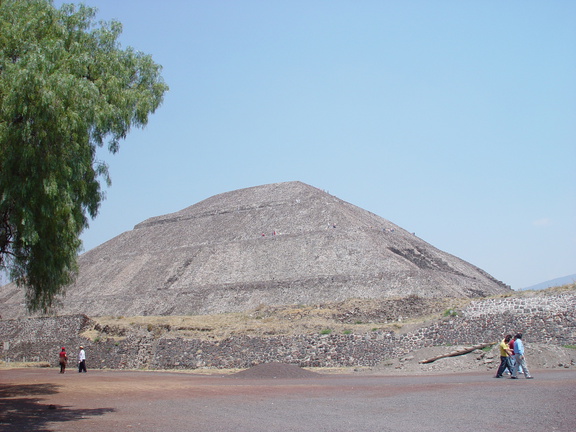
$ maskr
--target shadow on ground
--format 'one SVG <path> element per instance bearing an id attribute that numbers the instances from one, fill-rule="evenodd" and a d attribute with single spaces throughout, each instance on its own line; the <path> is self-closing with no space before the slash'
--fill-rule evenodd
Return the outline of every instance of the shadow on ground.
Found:
<path id="1" fill-rule="evenodd" d="M 5 385 L 0 385 L 0 432 L 14 431 L 47 432 L 55 431 L 47 426 L 51 423 L 73 421 L 92 416 L 97 416 L 116 411 L 112 408 L 80 409 L 70 409 L 65 406 L 42 403 L 41 396 L 57 394 L 60 386 L 51 384 Z"/>

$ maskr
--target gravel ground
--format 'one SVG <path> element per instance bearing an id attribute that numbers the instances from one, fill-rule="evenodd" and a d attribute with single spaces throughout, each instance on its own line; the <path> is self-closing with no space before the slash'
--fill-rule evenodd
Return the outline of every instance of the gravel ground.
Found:
<path id="1" fill-rule="evenodd" d="M 525 432 L 558 431 L 573 432 L 576 428 L 576 372 L 571 369 L 535 369 L 534 380 L 493 379 L 490 371 L 481 372 L 396 375 L 336 374 L 314 374 L 289 365 L 275 364 L 254 368 L 239 374 L 203 376 L 191 373 L 114 371 L 90 370 L 86 375 L 71 371 L 61 375 L 53 368 L 0 370 L 0 431 L 116 432 L 133 430 L 141 432 L 218 431 L 324 431 L 328 432 L 353 431 L 417 431 L 421 432 L 459 429 L 480 430 L 500 430 L 507 424 L 516 424 Z"/>

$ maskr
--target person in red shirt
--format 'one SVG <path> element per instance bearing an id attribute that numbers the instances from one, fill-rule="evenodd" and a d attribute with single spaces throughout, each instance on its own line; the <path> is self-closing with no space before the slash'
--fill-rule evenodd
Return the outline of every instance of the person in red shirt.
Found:
<path id="1" fill-rule="evenodd" d="M 68 361 L 68 357 L 64 347 L 62 347 L 61 350 L 60 354 L 59 352 L 59 357 L 60 373 L 65 373 L 66 366 Z"/>

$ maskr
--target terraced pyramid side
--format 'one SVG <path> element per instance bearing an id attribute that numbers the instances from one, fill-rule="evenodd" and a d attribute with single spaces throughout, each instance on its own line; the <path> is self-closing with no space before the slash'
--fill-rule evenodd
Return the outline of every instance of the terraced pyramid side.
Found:
<path id="1" fill-rule="evenodd" d="M 175 213 L 151 218 L 79 257 L 80 272 L 76 283 L 70 287 L 58 310 L 59 314 L 85 313 L 90 316 L 115 315 L 168 315 L 205 314 L 249 310 L 261 304 L 315 304 L 354 298 L 402 297 L 414 294 L 424 297 L 478 297 L 509 291 L 508 287 L 473 265 L 439 250 L 389 221 L 311 186 L 298 182 L 288 182 L 243 189 L 214 196 Z M 4 305 L 13 304 L 7 317 L 18 314 L 11 295 Z"/>

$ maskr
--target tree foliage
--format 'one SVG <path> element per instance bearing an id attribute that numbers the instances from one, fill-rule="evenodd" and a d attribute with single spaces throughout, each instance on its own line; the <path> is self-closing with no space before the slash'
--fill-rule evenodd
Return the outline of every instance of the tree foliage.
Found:
<path id="1" fill-rule="evenodd" d="M 119 22 L 95 22 L 96 10 L 85 6 L 64 5 L 58 10 L 50 0 L 0 0 L 0 269 L 7 271 L 12 279 L 26 290 L 27 305 L 30 311 L 48 312 L 57 298 L 74 279 L 77 269 L 77 256 L 81 247 L 80 234 L 88 225 L 88 219 L 96 216 L 103 197 L 100 181 L 110 182 L 106 165 L 96 159 L 96 149 L 106 144 L 110 152 L 115 153 L 131 128 L 145 126 L 149 115 L 161 104 L 164 94 L 168 89 L 160 74 L 161 68 L 147 55 L 130 48 L 122 49 L 118 41 L 122 28 Z"/>

